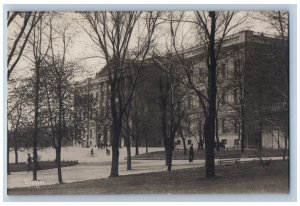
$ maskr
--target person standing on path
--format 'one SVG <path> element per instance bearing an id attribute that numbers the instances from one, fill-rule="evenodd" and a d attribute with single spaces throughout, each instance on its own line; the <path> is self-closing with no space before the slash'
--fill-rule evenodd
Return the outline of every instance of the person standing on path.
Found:
<path id="1" fill-rule="evenodd" d="M 93 157 L 94 157 L 94 154 L 93 147 L 90 152 L 90 156 Z"/>
<path id="2" fill-rule="evenodd" d="M 192 143 L 189 149 L 189 162 L 192 162 L 194 158 L 193 144 Z"/>
<path id="3" fill-rule="evenodd" d="M 30 155 L 30 153 L 28 153 L 28 156 L 26 164 L 27 164 L 27 171 L 30 172 L 31 168 L 32 159 Z"/>

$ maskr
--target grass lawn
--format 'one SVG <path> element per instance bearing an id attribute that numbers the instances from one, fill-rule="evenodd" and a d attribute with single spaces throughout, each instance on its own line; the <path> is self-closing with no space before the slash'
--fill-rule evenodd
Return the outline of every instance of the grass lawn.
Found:
<path id="1" fill-rule="evenodd" d="M 41 186 L 40 188 L 16 188 L 7 190 L 9 195 L 60 195 L 83 194 L 239 194 L 244 193 L 248 194 L 259 193 L 289 193 L 289 165 L 288 161 L 281 161 L 272 161 L 269 166 L 260 166 L 258 161 L 246 162 L 232 165 L 220 166 L 216 166 L 216 177 L 212 178 L 205 178 L 205 168 L 198 168 L 177 170 L 169 172 L 160 172 L 132 175 L 122 176 L 114 178 L 99 179 L 58 185 Z"/>
<path id="2" fill-rule="evenodd" d="M 243 158 L 256 158 L 257 156 L 257 150 L 245 150 L 243 154 L 240 150 L 223 150 L 221 151 L 215 151 L 215 158 L 217 158 L 222 155 L 224 155 L 241 154 L 242 159 Z M 140 159 L 147 160 L 145 159 L 154 160 L 161 160 L 165 159 L 165 152 L 163 151 L 154 151 L 156 152 L 145 153 L 135 156 L 132 157 L 132 159 Z M 172 154 L 173 160 L 181 160 L 188 159 L 188 154 L 189 152 L 187 148 L 187 155 L 184 155 L 184 150 L 182 149 L 175 149 Z M 274 150 L 265 150 L 262 152 L 265 156 L 272 157 L 282 157 L 282 151 Z M 194 159 L 205 159 L 205 150 L 200 150 L 194 149 Z"/>
<path id="3" fill-rule="evenodd" d="M 19 164 L 11 163 L 10 164 L 10 168 L 11 172 L 16 172 L 27 171 L 27 166 L 25 162 L 19 162 Z M 53 161 L 41 161 L 39 162 L 40 168 L 41 170 L 57 168 L 56 163 Z M 77 165 L 78 163 L 78 161 L 61 161 L 61 167 L 65 167 Z M 33 168 L 33 164 L 32 162 L 32 166 Z"/>

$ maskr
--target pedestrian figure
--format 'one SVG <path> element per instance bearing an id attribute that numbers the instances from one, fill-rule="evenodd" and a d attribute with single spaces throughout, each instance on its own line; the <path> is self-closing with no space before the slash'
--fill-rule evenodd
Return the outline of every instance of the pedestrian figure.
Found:
<path id="1" fill-rule="evenodd" d="M 225 142 L 223 141 L 221 141 L 221 150 L 225 150 Z"/>
<path id="2" fill-rule="evenodd" d="M 90 156 L 93 157 L 94 157 L 93 147 L 90 152 Z"/>
<path id="3" fill-rule="evenodd" d="M 28 156 L 26 164 L 27 164 L 27 171 L 30 172 L 31 168 L 32 159 L 30 155 L 30 153 L 28 153 Z"/>
<path id="4" fill-rule="evenodd" d="M 194 158 L 193 144 L 192 143 L 189 149 L 189 162 L 192 162 Z"/>
<path id="5" fill-rule="evenodd" d="M 109 156 L 110 155 L 110 151 L 107 147 L 106 149 L 106 155 Z"/>

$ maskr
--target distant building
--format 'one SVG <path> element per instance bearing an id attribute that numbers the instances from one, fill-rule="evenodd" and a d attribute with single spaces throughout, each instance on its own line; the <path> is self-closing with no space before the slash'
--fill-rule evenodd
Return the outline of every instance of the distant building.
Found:
<path id="1" fill-rule="evenodd" d="M 273 37 L 269 37 L 249 31 L 243 31 L 227 37 L 224 41 L 219 56 L 217 68 L 218 88 L 217 101 L 216 140 L 222 141 L 230 148 L 241 148 L 241 142 L 242 124 L 244 124 L 245 148 L 258 148 L 259 146 L 270 148 L 283 148 L 285 139 L 284 136 L 288 134 L 288 66 L 287 41 Z M 196 72 L 206 71 L 200 68 L 206 68 L 205 57 L 201 51 L 201 47 L 195 49 L 189 54 L 190 62 L 194 70 L 194 76 L 202 76 L 208 78 L 206 73 L 200 74 Z M 198 145 L 202 131 L 199 131 L 199 135 L 193 135 L 187 136 L 186 141 L 187 145 L 193 144 Z M 177 147 L 183 147 L 182 140 L 180 136 L 175 139 Z M 194 127 L 204 124 L 200 116 L 200 122 L 194 122 Z M 196 96 L 192 98 L 197 102 Z M 195 110 L 199 107 L 197 103 Z M 243 105 L 243 112 L 241 107 Z"/>
<path id="2" fill-rule="evenodd" d="M 159 70 L 152 64 L 146 61 L 141 71 L 140 77 L 135 90 L 132 105 L 132 116 L 131 125 L 133 129 L 131 138 L 132 146 L 138 145 L 143 146 L 147 145 L 151 147 L 156 146 L 163 146 L 163 142 L 161 136 L 159 113 L 159 106 L 157 101 L 158 91 L 155 87 L 158 87 L 157 79 L 160 75 Z M 83 111 L 84 121 L 84 130 L 82 138 L 74 140 L 73 145 L 88 147 L 93 146 L 97 146 L 101 144 L 105 144 L 110 145 L 112 141 L 112 126 L 110 102 L 109 85 L 108 81 L 107 68 L 104 67 L 101 71 L 96 74 L 95 78 L 89 78 L 81 82 L 77 82 L 75 86 L 77 91 L 81 94 L 90 94 L 85 97 L 91 100 L 87 101 L 90 106 L 89 111 L 89 115 L 84 115 L 85 111 Z M 120 146 L 124 146 L 124 138 L 122 138 L 123 133 L 122 132 Z"/>
<path id="3" fill-rule="evenodd" d="M 230 148 L 240 148 L 242 136 L 244 134 L 245 148 L 256 148 L 260 147 L 276 148 L 284 146 L 284 135 L 288 135 L 288 69 L 287 42 L 277 38 L 269 37 L 249 31 L 243 31 L 227 37 L 224 41 L 218 57 L 217 74 L 218 82 L 216 132 L 216 140 L 222 141 Z M 133 103 L 133 115 L 131 125 L 133 129 L 131 140 L 133 147 L 137 144 L 141 146 L 163 146 L 163 140 L 161 129 L 160 109 L 158 99 L 159 95 L 158 86 L 158 78 L 164 78 L 164 73 L 154 65 L 152 61 L 148 60 L 143 67 Z M 87 115 L 83 115 L 85 119 L 84 124 L 85 131 L 82 136 L 81 141 L 74 141 L 74 145 L 87 146 L 95 146 L 102 143 L 110 145 L 112 136 L 110 108 L 109 84 L 105 67 L 93 78 L 89 78 L 81 82 L 76 83 L 76 89 L 82 93 L 88 93 L 91 105 Z M 203 140 L 203 128 L 204 120 L 198 98 L 191 90 L 184 98 L 189 119 L 184 121 L 185 128 L 182 133 L 185 137 L 185 141 L 187 148 L 192 142 L 195 146 Z M 206 60 L 202 47 L 195 47 L 186 53 L 194 78 L 201 77 L 205 80 L 208 78 L 206 66 Z M 177 133 L 175 143 L 177 148 L 183 148 L 182 134 Z M 198 87 L 205 89 L 200 83 Z M 120 145 L 125 144 L 121 141 Z"/>

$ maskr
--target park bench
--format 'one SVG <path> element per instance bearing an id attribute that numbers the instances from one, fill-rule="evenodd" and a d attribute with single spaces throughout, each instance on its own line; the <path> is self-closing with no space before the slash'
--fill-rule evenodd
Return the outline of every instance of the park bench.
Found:
<path id="1" fill-rule="evenodd" d="M 219 164 L 222 165 L 226 165 L 230 164 L 239 163 L 240 161 L 241 155 L 239 154 L 232 154 L 230 155 L 220 155 L 219 158 Z"/>

